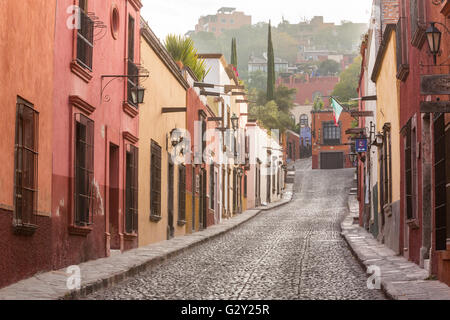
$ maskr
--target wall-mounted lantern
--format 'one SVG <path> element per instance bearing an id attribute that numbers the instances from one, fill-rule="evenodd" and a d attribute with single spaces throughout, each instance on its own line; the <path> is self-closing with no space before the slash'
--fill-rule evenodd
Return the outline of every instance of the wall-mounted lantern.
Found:
<path id="1" fill-rule="evenodd" d="M 237 130 L 239 126 L 239 117 L 236 116 L 236 114 L 232 114 L 234 115 L 231 118 L 231 119 L 233 130 Z"/>
<path id="2" fill-rule="evenodd" d="M 144 102 L 145 88 L 144 88 L 140 86 L 136 86 L 131 90 L 132 102 L 136 105 L 141 104 Z"/>
<path id="3" fill-rule="evenodd" d="M 435 66 L 437 62 L 437 55 L 439 54 L 440 50 L 441 41 L 442 35 L 441 31 L 435 27 L 436 22 L 431 22 L 429 27 L 427 28 L 426 32 L 427 40 L 430 51 L 430 52 L 433 56 Z"/>

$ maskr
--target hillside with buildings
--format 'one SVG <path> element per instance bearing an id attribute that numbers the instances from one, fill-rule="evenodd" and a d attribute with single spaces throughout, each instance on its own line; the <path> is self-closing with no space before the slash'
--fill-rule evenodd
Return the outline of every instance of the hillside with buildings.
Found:
<path id="1" fill-rule="evenodd" d="M 305 20 L 294 23 L 284 20 L 273 28 L 274 49 L 276 58 L 277 72 L 286 72 L 301 73 L 306 70 L 310 75 L 317 74 L 319 63 L 328 60 L 336 61 L 341 67 L 334 73 L 338 73 L 352 62 L 358 50 L 361 37 L 368 25 L 343 21 L 339 24 L 326 22 L 324 17 L 316 16 L 309 20 Z M 198 51 L 204 53 L 212 53 L 221 52 L 228 57 L 231 53 L 231 39 L 236 37 L 238 49 L 238 71 L 243 79 L 248 80 L 252 72 L 259 70 L 263 71 L 266 63 L 267 37 L 267 23 L 262 21 L 252 25 L 252 17 L 233 8 L 220 8 L 217 13 L 200 17 L 194 30 L 185 33 L 192 38 Z"/>

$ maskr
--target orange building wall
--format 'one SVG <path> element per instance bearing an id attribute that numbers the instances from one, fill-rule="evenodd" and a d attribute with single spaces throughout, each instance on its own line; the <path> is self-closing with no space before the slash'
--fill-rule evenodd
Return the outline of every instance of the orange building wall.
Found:
<path id="1" fill-rule="evenodd" d="M 333 115 L 333 111 L 322 111 L 318 112 L 312 112 L 312 130 L 313 134 L 312 139 L 312 169 L 320 169 L 320 152 L 344 152 L 344 160 L 345 168 L 351 168 L 352 166 L 348 155 L 351 149 L 349 145 L 345 145 L 345 143 L 351 143 L 350 136 L 345 134 L 345 131 L 350 128 L 352 123 L 353 119 L 348 112 L 342 112 L 339 121 L 342 122 L 341 135 L 341 145 L 331 146 L 326 145 L 322 145 L 323 141 L 322 122 L 334 121 Z"/>
<path id="2" fill-rule="evenodd" d="M 50 246 L 52 241 L 50 216 L 51 212 L 52 149 L 53 113 L 53 71 L 54 33 L 56 0 L 28 0 L 12 1 L 0 1 L 0 98 L 2 110 L 0 114 L 0 128 L 2 135 L 0 142 L 0 235 L 0 288 L 7 285 L 33 275 L 37 271 L 50 268 L 51 260 Z M 39 113 L 38 176 L 37 229 L 33 235 L 23 235 L 15 234 L 13 228 L 15 135 L 16 109 L 17 95 L 30 102 Z"/>
<path id="3" fill-rule="evenodd" d="M 16 108 L 17 96 L 29 101 L 39 113 L 39 124 L 38 206 L 38 210 L 42 215 L 49 216 L 51 208 L 51 179 L 52 163 L 51 159 L 52 149 L 52 107 L 53 85 L 53 48 L 56 1 L 40 0 L 23 0 L 19 1 L 0 1 L 0 100 L 2 104 L 2 111 L 0 117 L 0 127 L 2 134 L 0 141 L 0 184 L 1 188 L 0 197 L 0 207 L 12 211 L 13 201 L 14 171 L 14 155 Z"/>

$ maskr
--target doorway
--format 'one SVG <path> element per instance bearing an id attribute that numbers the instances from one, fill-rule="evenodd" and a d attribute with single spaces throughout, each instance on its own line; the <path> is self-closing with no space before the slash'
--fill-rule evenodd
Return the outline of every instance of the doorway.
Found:
<path id="1" fill-rule="evenodd" d="M 206 171 L 205 169 L 201 169 L 200 174 L 200 218 L 201 224 L 200 228 L 202 229 L 206 229 L 207 227 L 207 193 L 206 195 L 207 190 L 206 185 L 207 187 L 207 178 Z"/>
<path id="2" fill-rule="evenodd" d="M 168 220 L 167 235 L 167 239 L 169 240 L 174 237 L 174 230 L 175 232 L 174 225 L 174 166 L 173 164 L 169 162 L 168 179 Z"/>
<path id="3" fill-rule="evenodd" d="M 109 220 L 110 242 L 110 250 L 120 250 L 119 221 L 119 146 L 110 143 L 109 154 Z"/>

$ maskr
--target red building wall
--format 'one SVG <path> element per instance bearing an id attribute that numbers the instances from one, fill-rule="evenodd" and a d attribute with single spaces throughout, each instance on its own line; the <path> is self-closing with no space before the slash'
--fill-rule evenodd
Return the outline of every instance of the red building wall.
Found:
<path id="1" fill-rule="evenodd" d="M 342 112 L 339 121 L 342 122 L 341 133 L 341 143 L 343 144 L 333 146 L 323 145 L 322 122 L 334 121 L 333 111 L 321 111 L 317 112 L 312 112 L 312 135 L 313 133 L 312 142 L 312 169 L 320 169 L 320 153 L 325 152 L 344 152 L 344 167 L 349 169 L 353 167 L 348 155 L 350 152 L 350 146 L 344 144 L 350 142 L 349 135 L 345 135 L 345 131 L 351 127 L 353 119 L 348 112 Z"/>
<path id="2" fill-rule="evenodd" d="M 331 95 L 334 88 L 339 81 L 339 77 L 332 76 L 316 77 L 310 78 L 307 74 L 305 79 L 295 78 L 295 76 L 291 76 L 287 78 L 281 76 L 277 81 L 277 85 L 283 85 L 289 88 L 294 88 L 297 90 L 296 94 L 295 103 L 302 105 L 312 105 L 314 101 L 314 95 L 319 92 L 323 97 L 324 106 L 329 108 L 330 104 L 330 100 L 327 96 Z"/>
<path id="3" fill-rule="evenodd" d="M 406 220 L 406 189 L 405 166 L 405 155 L 401 154 L 401 191 L 400 218 L 401 227 L 400 242 L 400 248 L 408 248 L 404 253 L 409 259 L 417 264 L 421 264 L 421 252 L 424 223 L 423 218 L 423 203 L 427 200 L 423 195 L 424 188 L 422 159 L 425 155 L 423 150 L 433 150 L 433 140 L 423 140 L 422 133 L 425 129 L 422 123 L 422 115 L 420 109 L 420 101 L 436 101 L 437 97 L 444 101 L 448 101 L 449 96 L 425 96 L 420 94 L 420 79 L 422 75 L 443 74 L 450 74 L 449 66 L 434 66 L 433 58 L 430 54 L 426 38 L 417 47 L 411 44 L 412 37 L 411 32 L 411 18 L 406 19 L 407 25 L 408 60 L 409 72 L 406 77 L 402 79 L 400 89 L 400 109 L 400 127 L 404 127 L 410 119 L 416 126 L 416 145 L 421 151 L 417 159 L 416 197 L 417 213 L 415 227 L 410 227 Z M 442 258 L 449 252 L 437 252 L 433 249 L 431 257 L 432 272 L 437 275 L 440 280 L 450 283 L 450 263 Z M 436 21 L 445 24 L 449 27 L 449 22 L 441 12 L 443 5 L 435 6 L 429 1 L 425 1 L 427 17 L 425 19 L 428 27 L 430 21 Z M 444 62 L 445 58 L 449 56 L 450 52 L 448 44 L 450 40 L 449 36 L 441 26 L 442 36 L 441 56 L 436 60 L 438 65 Z M 431 214 L 434 222 L 434 173 L 432 173 L 431 186 L 431 202 L 433 208 Z M 411 10 L 409 1 L 400 1 L 400 10 L 407 13 Z M 401 139 L 401 150 L 405 149 L 405 140 Z M 434 231 L 431 236 L 434 249 Z M 433 155 L 430 163 L 434 163 Z M 431 137 L 434 135 L 431 130 Z"/>
<path id="4" fill-rule="evenodd" d="M 296 160 L 300 159 L 300 137 L 297 135 L 287 130 L 286 135 L 286 144 L 284 147 L 286 151 L 286 157 L 292 161 L 296 161 Z M 292 149 L 292 154 L 290 154 L 289 145 L 291 145 Z"/>

